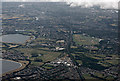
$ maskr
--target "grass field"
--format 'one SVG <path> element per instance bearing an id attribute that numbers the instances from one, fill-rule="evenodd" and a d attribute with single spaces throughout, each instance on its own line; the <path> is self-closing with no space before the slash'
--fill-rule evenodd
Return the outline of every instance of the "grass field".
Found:
<path id="1" fill-rule="evenodd" d="M 59 52 L 45 51 L 39 49 L 25 48 L 17 48 L 15 49 L 21 52 L 25 54 L 24 55 L 29 57 L 29 58 L 32 62 L 33 65 L 38 65 L 36 64 L 41 65 L 40 63 L 33 61 L 37 58 L 38 59 L 40 59 L 42 60 L 41 64 L 42 63 L 46 62 L 51 61 L 57 58 L 61 53 Z M 33 57 L 32 56 L 33 52 L 35 54 L 39 54 L 37 55 L 42 54 L 41 56 Z"/>
<path id="2" fill-rule="evenodd" d="M 33 42 L 33 43 L 38 44 L 47 43 L 48 42 L 55 41 L 55 40 L 43 38 L 37 37 L 39 38 L 36 38 Z"/>
<path id="3" fill-rule="evenodd" d="M 74 34 L 73 37 L 73 41 L 78 45 L 95 45 L 99 43 L 99 39 L 98 38 L 94 38 L 86 36 L 79 34 Z"/>
<path id="4" fill-rule="evenodd" d="M 89 74 L 83 74 L 83 77 L 87 80 L 92 80 L 97 78 L 91 77 L 91 75 Z"/>
<path id="5" fill-rule="evenodd" d="M 118 55 L 108 55 L 111 56 L 110 59 L 107 59 L 107 55 L 103 55 L 93 54 L 85 54 L 86 56 L 91 58 L 99 60 L 99 62 L 97 62 L 103 66 L 108 67 L 112 65 L 110 64 L 115 65 L 117 65 L 119 61 L 118 61 L 117 57 L 118 59 Z M 104 61 L 103 62 L 103 60 L 104 60 Z"/>
<path id="6" fill-rule="evenodd" d="M 47 69 L 51 69 L 55 66 L 48 64 L 46 64 L 42 66 L 43 68 Z"/>
<path id="7" fill-rule="evenodd" d="M 118 65 L 118 59 L 117 55 L 110 55 L 96 54 L 85 54 L 87 53 L 83 54 L 78 52 L 71 55 L 75 56 L 74 57 L 77 63 L 78 63 L 83 66 L 96 69 L 99 70 L 103 70 L 108 67 L 110 67 L 114 65 Z"/>
<path id="8" fill-rule="evenodd" d="M 40 66 L 44 64 L 43 62 L 36 62 L 32 61 L 31 64 L 31 65 L 36 66 Z"/>
<path id="9" fill-rule="evenodd" d="M 37 45 L 39 45 L 50 42 L 54 41 L 55 40 L 44 38 L 39 37 L 37 38 L 30 43 L 33 44 L 32 47 L 28 47 L 30 48 L 26 47 L 28 48 L 24 47 L 14 48 L 14 50 L 16 50 L 20 52 L 24 53 L 24 56 L 27 56 L 30 61 L 31 59 L 31 65 L 37 66 L 41 66 L 42 65 L 46 62 L 51 61 L 57 58 L 61 53 L 60 52 L 56 52 L 52 51 L 47 47 L 41 47 Z"/>

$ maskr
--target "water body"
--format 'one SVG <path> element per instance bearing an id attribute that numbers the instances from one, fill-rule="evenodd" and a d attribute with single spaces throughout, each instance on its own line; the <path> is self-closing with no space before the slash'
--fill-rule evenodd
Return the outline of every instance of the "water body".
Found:
<path id="1" fill-rule="evenodd" d="M 17 69 L 21 67 L 21 64 L 16 62 L 9 61 L 5 60 L 0 60 L 0 72 L 1 74 L 4 73 Z"/>
<path id="2" fill-rule="evenodd" d="M 26 42 L 26 40 L 30 39 L 30 36 L 28 36 L 20 34 L 7 34 L 9 35 L 4 35 L 0 36 L 0 40 L 2 37 L 2 41 L 0 41 L 0 42 L 13 43 L 18 43 L 22 44 Z"/>

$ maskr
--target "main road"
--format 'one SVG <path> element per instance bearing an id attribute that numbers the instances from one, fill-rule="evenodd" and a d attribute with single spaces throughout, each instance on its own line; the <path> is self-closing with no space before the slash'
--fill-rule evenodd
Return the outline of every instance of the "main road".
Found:
<path id="1" fill-rule="evenodd" d="M 84 81 L 85 80 L 81 73 L 81 71 L 79 67 L 79 65 L 75 60 L 73 56 L 73 54 L 72 56 L 70 49 L 71 51 L 71 43 L 73 40 L 72 41 L 73 36 L 72 38 L 73 34 L 71 28 L 68 33 L 67 42 L 66 51 L 69 56 L 71 59 L 74 65 L 74 67 L 77 71 L 79 75 L 81 81 Z"/>

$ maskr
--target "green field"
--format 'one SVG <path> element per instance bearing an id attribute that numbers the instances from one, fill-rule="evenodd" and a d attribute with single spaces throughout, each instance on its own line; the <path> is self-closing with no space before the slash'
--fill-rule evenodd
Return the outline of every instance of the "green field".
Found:
<path id="1" fill-rule="evenodd" d="M 103 66 L 108 67 L 112 66 L 113 65 L 117 65 L 119 61 L 118 61 L 117 57 L 118 59 L 118 55 L 108 55 L 112 57 L 109 57 L 112 59 L 106 59 L 108 58 L 107 55 L 104 55 L 100 54 L 102 55 L 94 54 L 85 54 L 86 56 L 94 59 L 99 60 L 99 62 L 98 63 Z"/>
<path id="2" fill-rule="evenodd" d="M 55 66 L 48 64 L 46 64 L 42 66 L 43 68 L 47 69 L 51 69 Z"/>
<path id="3" fill-rule="evenodd" d="M 36 66 L 40 66 L 44 64 L 45 63 L 40 62 L 36 62 L 33 61 L 32 60 L 31 65 Z"/>
<path id="4" fill-rule="evenodd" d="M 34 48 L 36 49 L 30 48 L 16 48 L 16 50 L 21 52 L 25 54 L 24 55 L 29 57 L 29 59 L 33 62 L 30 64 L 37 65 L 37 64 L 40 65 L 45 62 L 51 61 L 57 58 L 61 53 L 59 52 L 45 51 L 38 49 Z M 35 61 L 35 59 L 40 59 L 43 61 L 41 62 L 40 63 Z M 39 55 L 35 57 L 32 57 L 32 53 L 33 54 Z M 40 55 L 42 56 L 39 56 Z"/>
<path id="5" fill-rule="evenodd" d="M 85 54 L 87 53 L 83 54 L 78 52 L 76 53 L 72 53 L 73 57 L 74 57 L 76 62 L 80 64 L 81 66 L 88 67 L 92 69 L 101 70 L 103 70 L 114 65 L 118 65 L 118 59 L 117 55 L 108 55 L 110 56 L 106 55 L 104 55 L 100 54 L 102 55 L 98 54 Z M 110 59 L 108 59 L 109 56 Z"/>
<path id="6" fill-rule="evenodd" d="M 83 74 L 83 77 L 87 80 L 96 80 L 96 78 L 90 76 L 92 75 L 88 74 Z"/>
<path id="7" fill-rule="evenodd" d="M 74 34 L 73 37 L 73 41 L 78 45 L 94 45 L 99 44 L 99 39 L 98 38 L 94 38 L 87 36 L 86 36 L 79 34 Z"/>
<path id="8" fill-rule="evenodd" d="M 48 39 L 39 37 L 32 41 L 34 44 L 41 44 L 49 42 L 56 41 L 52 39 Z"/>

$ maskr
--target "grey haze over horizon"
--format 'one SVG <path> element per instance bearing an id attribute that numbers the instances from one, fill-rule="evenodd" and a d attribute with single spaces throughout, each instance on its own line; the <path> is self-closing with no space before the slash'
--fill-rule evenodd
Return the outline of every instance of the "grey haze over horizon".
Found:
<path id="1" fill-rule="evenodd" d="M 118 3 L 120 0 L 2 0 L 2 2 L 65 2 L 65 3 L 70 5 L 70 7 L 73 7 L 78 6 L 87 8 L 95 6 L 98 6 L 103 9 L 118 9 Z"/>

